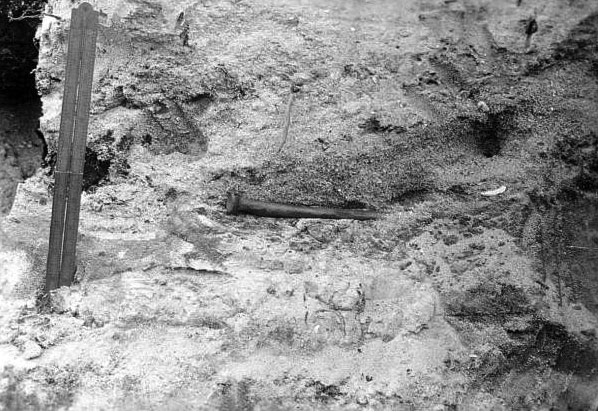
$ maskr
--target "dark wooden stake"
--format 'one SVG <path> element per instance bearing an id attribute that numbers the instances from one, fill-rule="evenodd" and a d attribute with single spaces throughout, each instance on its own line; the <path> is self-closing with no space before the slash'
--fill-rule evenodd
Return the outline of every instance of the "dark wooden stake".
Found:
<path id="1" fill-rule="evenodd" d="M 277 203 L 257 201 L 245 198 L 239 194 L 230 193 L 228 196 L 226 207 L 229 214 L 240 214 L 242 213 L 265 217 L 290 218 L 305 218 L 338 219 L 373 220 L 381 217 L 377 212 L 369 210 L 355 209 L 341 209 L 303 206 L 299 206 Z"/>
<path id="2" fill-rule="evenodd" d="M 65 83 L 58 148 L 58 157 L 55 172 L 55 183 L 46 276 L 46 291 L 71 284 L 76 270 L 76 249 L 85 152 L 95 57 L 99 13 L 88 3 L 83 3 L 77 8 L 72 10 L 66 65 Z"/>

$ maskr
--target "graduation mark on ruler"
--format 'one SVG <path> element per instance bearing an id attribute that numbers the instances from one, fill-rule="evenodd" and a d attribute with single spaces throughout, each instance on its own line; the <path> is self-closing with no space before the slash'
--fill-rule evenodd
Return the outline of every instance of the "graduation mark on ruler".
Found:
<path id="1" fill-rule="evenodd" d="M 63 98 L 58 147 L 58 155 L 55 171 L 55 180 L 46 275 L 46 292 L 61 286 L 67 286 L 72 283 L 76 269 L 76 247 L 78 231 L 82 184 L 92 87 L 99 14 L 89 3 L 82 3 L 79 7 L 72 10 L 66 62 L 65 85 Z"/>

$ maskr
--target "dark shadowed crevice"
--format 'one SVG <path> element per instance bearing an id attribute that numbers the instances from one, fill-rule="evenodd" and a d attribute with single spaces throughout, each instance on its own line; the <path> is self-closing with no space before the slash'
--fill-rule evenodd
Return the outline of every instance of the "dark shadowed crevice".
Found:
<path id="1" fill-rule="evenodd" d="M 36 19 L 31 19 L 16 21 L 10 21 L 7 16 L 0 14 L 0 93 L 5 96 L 20 99 L 30 97 L 37 96 L 37 92 L 33 72 L 37 65 L 38 54 L 38 50 L 34 42 L 34 38 L 37 26 L 41 22 Z"/>
<path id="2" fill-rule="evenodd" d="M 109 176 L 110 167 L 112 162 L 111 161 L 98 158 L 97 153 L 87 147 L 85 155 L 85 161 L 83 181 L 83 190 L 87 191 L 92 190 L 102 182 L 106 178 Z"/>
<path id="3" fill-rule="evenodd" d="M 476 142 L 477 150 L 484 156 L 489 158 L 500 154 L 505 140 L 508 135 L 509 131 L 505 126 L 512 121 L 512 115 L 508 112 L 503 112 L 501 113 L 491 113 L 482 121 L 476 120 L 471 125 Z"/>
<path id="4" fill-rule="evenodd" d="M 0 9 L 0 214 L 5 214 L 10 211 L 18 183 L 32 176 L 40 167 L 46 151 L 46 142 L 39 128 L 39 119 L 42 113 L 41 101 L 36 88 L 34 70 L 37 65 L 38 51 L 34 41 L 35 32 L 40 21 L 36 18 L 12 21 L 8 17 L 9 10 L 5 10 L 7 4 L 3 3 Z"/>

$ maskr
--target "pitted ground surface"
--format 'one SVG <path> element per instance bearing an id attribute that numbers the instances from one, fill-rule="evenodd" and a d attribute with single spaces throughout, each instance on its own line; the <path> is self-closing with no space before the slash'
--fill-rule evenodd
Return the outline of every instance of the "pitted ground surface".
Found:
<path id="1" fill-rule="evenodd" d="M 595 210 L 596 80 L 591 71 L 596 52 L 584 37 L 593 27 L 593 2 L 545 1 L 541 7 L 525 1 L 519 9 L 513 2 L 275 2 L 138 2 L 99 1 L 108 18 L 99 49 L 90 137 L 90 158 L 111 163 L 98 168 L 82 203 L 77 284 L 53 294 L 49 308 L 36 308 L 36 293 L 43 284 L 50 212 L 50 179 L 41 174 L 21 185 L 11 214 L 4 220 L 0 272 L 2 294 L 0 406 L 6 409 L 502 409 L 597 408 L 596 294 L 582 292 L 596 286 L 594 247 L 596 221 L 565 210 Z M 223 205 L 227 190 L 239 189 L 256 198 L 319 205 L 377 207 L 385 217 L 375 222 L 270 219 L 225 215 Z M 44 94 L 43 128 L 52 152 L 57 131 L 61 85 L 52 79 L 61 77 L 65 22 L 44 23 L 38 83 Z M 291 79 L 304 84 L 295 104 L 291 137 L 279 155 L 280 125 Z M 540 31 L 534 38 L 535 51 L 524 53 L 520 21 L 537 7 Z M 176 19 L 183 10 L 189 25 L 190 47 L 182 46 Z M 67 17 L 71 2 L 54 2 L 53 12 Z M 506 185 L 504 194 L 487 198 L 479 193 Z M 556 266 L 566 257 L 578 266 Z"/>

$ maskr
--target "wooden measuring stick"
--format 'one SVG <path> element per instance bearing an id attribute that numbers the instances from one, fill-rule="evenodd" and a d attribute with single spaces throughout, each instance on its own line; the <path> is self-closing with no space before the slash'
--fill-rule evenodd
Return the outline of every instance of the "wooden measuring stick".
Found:
<path id="1" fill-rule="evenodd" d="M 46 292 L 58 288 L 60 281 L 60 270 L 62 258 L 62 250 L 69 177 L 70 161 L 72 142 L 72 135 L 74 128 L 74 118 L 76 103 L 78 75 L 80 67 L 80 56 L 83 22 L 79 17 L 78 10 L 73 8 L 72 12 L 66 63 L 65 83 L 63 96 L 61 121 L 59 133 L 58 150 L 58 156 L 54 176 L 55 180 L 49 246 L 47 263 L 46 284 Z"/>
<path id="2" fill-rule="evenodd" d="M 84 2 L 79 8 L 80 17 L 83 21 L 84 28 L 83 45 L 81 52 L 81 68 L 79 74 L 79 84 L 72 149 L 69 181 L 68 200 L 65 221 L 65 232 L 64 236 L 60 282 L 59 286 L 67 286 L 71 284 L 76 270 L 76 247 L 78 231 L 83 176 L 85 157 L 86 143 L 88 128 L 96 44 L 98 29 L 98 23 L 99 13 L 93 10 L 92 6 Z"/>
<path id="3" fill-rule="evenodd" d="M 46 292 L 61 286 L 71 284 L 75 270 L 76 241 L 77 237 L 82 179 L 91 94 L 91 90 L 98 25 L 98 14 L 89 3 L 82 3 L 79 8 L 72 11 L 67 57 L 61 121 L 58 148 L 58 157 L 55 172 L 55 183 L 46 276 Z"/>

